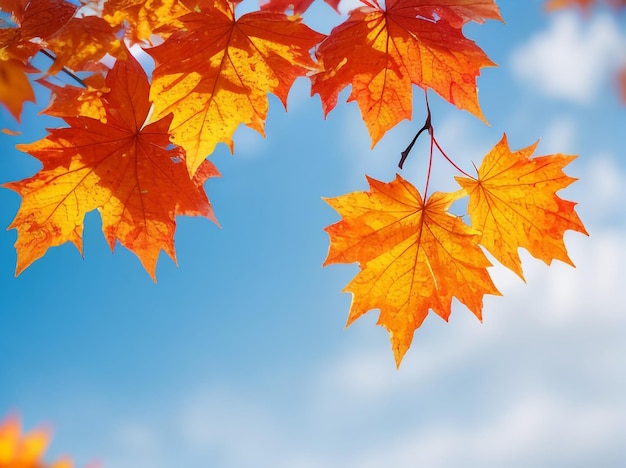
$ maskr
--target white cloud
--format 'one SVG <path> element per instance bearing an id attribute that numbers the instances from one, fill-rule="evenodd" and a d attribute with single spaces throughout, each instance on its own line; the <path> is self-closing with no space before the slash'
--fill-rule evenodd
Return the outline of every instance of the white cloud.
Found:
<path id="1" fill-rule="evenodd" d="M 584 19 L 572 12 L 566 12 L 553 17 L 549 30 L 538 34 L 511 54 L 512 70 L 518 78 L 533 85 L 546 95 L 582 103 L 591 102 L 600 88 L 608 81 L 623 59 L 625 41 L 614 19 L 606 14 Z"/>
<path id="2" fill-rule="evenodd" d="M 555 120 L 548 125 L 541 140 L 541 145 L 539 149 L 539 153 L 544 154 L 563 153 L 570 154 L 574 152 L 577 147 L 577 134 L 578 129 L 573 119 L 565 116 Z"/>
<path id="3" fill-rule="evenodd" d="M 276 451 L 278 435 L 274 418 L 264 410 L 259 402 L 254 402 L 250 395 L 239 395 L 231 390 L 214 388 L 193 395 L 188 401 L 184 402 L 179 423 L 179 429 L 185 444 L 189 447 L 189 451 L 208 460 L 219 460 L 219 466 L 263 466 L 271 459 L 280 459 L 280 453 Z"/>
<path id="4" fill-rule="evenodd" d="M 477 466 L 555 466 L 549 461 L 556 460 L 567 461 L 569 466 L 590 451 L 603 450 L 607 445 L 619 443 L 619 438 L 626 428 L 624 412 L 615 412 L 613 408 L 602 404 L 585 407 L 564 403 L 555 395 L 531 394 L 510 402 L 510 408 L 494 419 L 485 418 L 470 429 L 448 424 L 426 430 L 413 431 L 396 439 L 389 438 L 360 454 L 355 454 L 345 466 L 356 466 L 364 468 L 386 466 L 472 467 Z"/>

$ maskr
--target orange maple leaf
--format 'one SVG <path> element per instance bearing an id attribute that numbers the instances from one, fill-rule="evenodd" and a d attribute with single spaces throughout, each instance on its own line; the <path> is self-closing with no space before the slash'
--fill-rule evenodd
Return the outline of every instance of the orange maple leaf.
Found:
<path id="1" fill-rule="evenodd" d="M 576 203 L 560 199 L 555 193 L 577 180 L 564 174 L 562 169 L 577 156 L 558 154 L 531 158 L 537 144 L 511 153 L 505 134 L 501 141 L 487 154 L 478 170 L 478 178 L 455 177 L 469 195 L 468 211 L 474 228 L 481 232 L 480 242 L 497 260 L 524 279 L 517 248 L 523 247 L 531 254 L 549 265 L 554 258 L 574 266 L 564 245 L 563 236 L 566 229 L 588 234 L 574 209 Z"/>
<path id="2" fill-rule="evenodd" d="M 128 60 L 118 60 L 106 79 L 106 85 L 111 91 L 102 97 L 106 112 L 106 124 L 88 117 L 64 118 L 71 127 L 51 130 L 45 140 L 17 147 L 35 156 L 43 163 L 43 169 L 33 177 L 22 181 L 5 184 L 23 197 L 21 208 L 10 227 L 18 230 L 16 248 L 18 253 L 17 274 L 45 253 L 49 247 L 72 241 L 82 254 L 82 234 L 84 214 L 97 208 L 101 214 L 105 236 L 112 250 L 117 240 L 136 254 L 154 280 L 159 251 L 163 250 L 176 262 L 173 240 L 176 215 L 202 215 L 216 222 L 202 186 L 206 179 L 219 175 L 213 165 L 206 161 L 191 180 L 184 161 L 184 152 L 170 143 L 168 131 L 172 116 L 148 124 L 147 117 L 150 109 L 148 80 L 141 66 L 129 53 Z"/>
<path id="3" fill-rule="evenodd" d="M 404 119 L 410 119 L 412 114 L 412 84 L 432 89 L 458 108 L 466 110 L 484 120 L 478 101 L 476 81 L 480 68 L 495 65 L 477 45 L 463 36 L 461 28 L 469 20 L 482 22 L 486 19 L 501 19 L 498 8 L 492 0 L 387 0 L 384 10 L 376 0 L 362 1 L 367 5 L 353 10 L 347 20 L 335 28 L 319 47 L 316 53 L 323 70 L 312 77 L 312 93 L 320 95 L 325 115 L 335 107 L 340 92 L 348 85 L 352 84 L 352 91 L 348 101 L 356 100 L 368 129 L 374 146 L 388 130 Z"/>
<path id="4" fill-rule="evenodd" d="M 469 308 L 478 318 L 482 320 L 482 299 L 485 294 L 499 295 L 486 269 L 491 265 L 478 245 L 479 233 L 448 212 L 449 206 L 459 197 L 459 193 L 433 193 L 425 203 L 415 187 L 398 175 L 394 181 L 387 183 L 368 178 L 371 190 L 367 192 L 357 192 L 325 200 L 342 216 L 342 220 L 326 228 L 330 238 L 330 248 L 325 264 L 358 262 L 361 270 L 344 290 L 353 294 L 347 326 L 371 309 L 380 309 L 378 324 L 385 327 L 390 333 L 393 352 L 398 366 L 411 344 L 415 330 L 422 324 L 430 309 L 447 321 L 451 311 L 451 301 L 454 296 Z"/>
<path id="5" fill-rule="evenodd" d="M 158 35 L 163 38 L 176 29 L 182 28 L 183 24 L 176 19 L 190 11 L 179 0 L 109 0 L 104 3 L 102 17 L 113 26 L 117 26 L 127 22 L 129 26 L 126 31 L 126 35 L 130 37 L 133 42 L 137 42 L 146 40 L 150 41 L 153 35 L 158 31 Z"/>
<path id="6" fill-rule="evenodd" d="M 35 38 L 46 38 L 63 27 L 76 11 L 76 6 L 61 0 L 32 0 L 28 1 L 18 0 L 1 0 L 0 9 L 11 14 L 11 20 L 17 26 L 0 28 L 0 102 L 6 106 L 17 121 L 19 121 L 24 103 L 28 101 L 35 102 L 35 96 L 26 73 L 32 73 L 38 71 L 28 63 L 29 59 L 40 50 L 40 45 L 31 41 Z"/>
<path id="7" fill-rule="evenodd" d="M 44 465 L 41 459 L 49 444 L 50 436 L 50 431 L 43 429 L 37 429 L 22 437 L 20 419 L 14 415 L 8 417 L 0 426 L 0 468 L 72 468 L 72 462 L 67 458 L 63 458 L 51 465 Z"/>
<path id="8" fill-rule="evenodd" d="M 96 70 L 105 68 L 99 61 L 107 54 L 116 57 L 123 49 L 120 40 L 116 35 L 120 28 L 115 28 L 102 18 L 96 16 L 72 17 L 64 27 L 46 40 L 47 47 L 56 55 L 55 60 L 48 71 L 51 75 L 57 73 L 64 67 L 76 70 Z"/>
<path id="9" fill-rule="evenodd" d="M 20 34 L 23 40 L 25 41 L 35 38 L 45 39 L 60 30 L 74 15 L 77 10 L 77 5 L 71 3 L 64 0 L 22 0 L 10 1 L 3 0 L 0 5 L 3 10 L 11 12 L 16 22 L 20 27 Z"/>
<path id="10" fill-rule="evenodd" d="M 26 73 L 33 71 L 32 67 L 26 65 L 21 61 L 9 57 L 2 48 L 0 50 L 0 103 L 4 104 L 16 120 L 19 122 L 24 103 L 28 101 L 35 102 L 35 96 Z"/>
<path id="11" fill-rule="evenodd" d="M 75 117 L 80 116 L 93 118 L 106 123 L 106 110 L 102 100 L 102 96 L 110 91 L 106 86 L 105 78 L 102 74 L 97 73 L 81 80 L 85 87 L 80 87 L 67 85 L 62 87 L 53 83 L 47 78 L 41 78 L 35 81 L 51 90 L 51 96 L 49 104 L 41 113 L 53 116 L 62 117 Z"/>
<path id="12" fill-rule="evenodd" d="M 299 18 L 288 17 L 281 13 L 258 11 L 249 13 L 235 20 L 234 2 L 215 0 L 200 3 L 198 12 L 191 13 L 180 18 L 186 29 L 174 33 L 161 45 L 147 51 L 158 62 L 154 71 L 151 93 L 157 116 L 164 116 L 172 112 L 174 116 L 172 127 L 173 141 L 186 150 L 189 170 L 192 174 L 219 142 L 225 142 L 233 149 L 232 136 L 238 126 L 242 123 L 263 134 L 268 107 L 267 93 L 273 93 L 286 105 L 287 95 L 295 79 L 317 68 L 308 52 L 324 37 L 303 24 Z"/>

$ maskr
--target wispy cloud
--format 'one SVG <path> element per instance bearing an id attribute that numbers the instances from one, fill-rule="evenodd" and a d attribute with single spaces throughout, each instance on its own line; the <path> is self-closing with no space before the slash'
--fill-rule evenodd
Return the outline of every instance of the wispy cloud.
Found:
<path id="1" fill-rule="evenodd" d="M 609 77 L 617 68 L 624 57 L 625 40 L 614 18 L 607 14 L 597 15 L 586 20 L 571 12 L 566 12 L 554 16 L 549 29 L 534 36 L 511 54 L 511 62 L 514 75 L 519 79 L 532 85 L 545 95 L 580 103 L 589 103 L 595 98 L 600 88 L 608 83 Z"/>

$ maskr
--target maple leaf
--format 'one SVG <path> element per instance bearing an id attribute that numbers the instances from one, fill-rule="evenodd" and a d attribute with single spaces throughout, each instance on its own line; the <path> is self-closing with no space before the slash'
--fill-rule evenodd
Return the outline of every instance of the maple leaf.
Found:
<path id="1" fill-rule="evenodd" d="M 75 17 L 69 20 L 65 26 L 46 41 L 47 46 L 56 55 L 55 60 L 48 71 L 49 75 L 57 73 L 64 67 L 76 70 L 96 70 L 106 68 L 98 62 L 108 53 L 114 57 L 124 50 L 121 46 L 121 42 L 116 35 L 119 28 L 115 28 L 102 18 L 95 16 L 87 16 L 83 17 Z"/>
<path id="2" fill-rule="evenodd" d="M 105 78 L 102 74 L 97 73 L 81 80 L 85 87 L 79 87 L 67 85 L 62 87 L 53 83 L 47 78 L 42 78 L 35 81 L 51 90 L 51 97 L 48 107 L 40 112 L 48 115 L 60 117 L 75 117 L 79 116 L 95 118 L 106 124 L 106 110 L 102 100 L 102 96 L 110 91 L 106 86 Z"/>
<path id="3" fill-rule="evenodd" d="M 312 77 L 312 94 L 320 94 L 325 115 L 336 106 L 339 93 L 348 85 L 353 85 L 348 101 L 357 101 L 372 140 L 372 145 L 376 144 L 388 130 L 404 119 L 410 119 L 412 112 L 412 83 L 425 89 L 431 88 L 448 101 L 484 120 L 478 101 L 476 82 L 480 69 L 495 65 L 478 46 L 463 35 L 461 27 L 468 20 L 501 19 L 498 8 L 492 0 L 388 0 L 384 10 L 376 0 L 370 0 L 367 5 L 353 10 L 346 21 L 333 29 L 330 35 L 321 44 L 316 53 L 323 70 Z"/>
<path id="4" fill-rule="evenodd" d="M 151 95 L 155 105 L 155 114 L 161 117 L 173 112 L 172 134 L 174 142 L 186 150 L 188 168 L 192 174 L 219 142 L 225 142 L 233 149 L 232 136 L 237 127 L 242 123 L 263 134 L 268 107 L 267 93 L 273 93 L 286 105 L 287 95 L 295 79 L 317 68 L 308 52 L 324 37 L 303 24 L 299 18 L 288 17 L 282 13 L 255 11 L 235 19 L 234 4 L 225 0 L 217 0 L 213 2 L 201 2 L 198 12 L 193 12 L 180 18 L 186 29 L 174 33 L 161 45 L 147 51 L 158 62 L 153 74 Z"/>
<path id="5" fill-rule="evenodd" d="M 37 429 L 22 437 L 21 434 L 21 424 L 19 418 L 14 415 L 5 419 L 0 426 L 0 467 L 7 468 L 72 468 L 72 463 L 69 459 L 65 457 L 56 462 L 51 465 L 44 465 L 41 460 L 49 444 L 50 436 L 49 431 L 44 429 Z"/>
<path id="6" fill-rule="evenodd" d="M 469 194 L 468 212 L 471 218 L 473 227 L 481 232 L 480 242 L 497 260 L 524 279 L 517 248 L 523 247 L 531 254 L 549 265 L 554 258 L 572 265 L 563 241 L 563 236 L 566 229 L 588 234 L 574 209 L 576 203 L 560 199 L 555 193 L 577 180 L 564 174 L 562 169 L 577 156 L 558 154 L 531 158 L 538 143 L 511 153 L 505 134 L 500 142 L 487 154 L 478 170 L 478 178 L 455 177 L 457 181 Z"/>
<path id="7" fill-rule="evenodd" d="M 175 30 L 182 28 L 183 24 L 176 19 L 190 11 L 184 5 L 177 0 L 109 0 L 104 3 L 102 17 L 113 26 L 118 26 L 127 21 L 130 27 L 125 33 L 134 42 L 146 40 L 150 41 L 153 36 L 157 31 L 160 37 L 165 37 Z"/>
<path id="8" fill-rule="evenodd" d="M 9 57 L 4 50 L 0 49 L 0 103 L 4 104 L 16 120 L 20 122 L 20 117 L 24 103 L 28 101 L 35 102 L 35 96 L 26 73 L 34 70 L 20 61 Z"/>
<path id="9" fill-rule="evenodd" d="M 116 240 L 135 253 L 154 280 L 159 250 L 163 250 L 176 262 L 173 240 L 176 215 L 204 216 L 216 222 L 210 204 L 202 187 L 207 178 L 219 175 L 213 165 L 206 160 L 192 180 L 184 163 L 184 151 L 170 144 L 168 130 L 172 116 L 150 123 L 146 120 L 150 109 L 148 80 L 142 68 L 129 53 L 127 60 L 118 60 L 105 79 L 110 92 L 102 96 L 106 113 L 106 123 L 88 117 L 64 118 L 70 127 L 51 130 L 46 139 L 17 147 L 39 158 L 44 168 L 32 178 L 4 185 L 22 195 L 22 206 L 10 227 L 18 230 L 16 245 L 18 256 L 16 275 L 45 253 L 49 247 L 72 241 L 82 254 L 82 237 L 84 214 L 97 208 L 102 216 L 104 234 L 113 251 Z"/>
<path id="10" fill-rule="evenodd" d="M 380 309 L 378 324 L 385 327 L 390 334 L 397 367 L 411 344 L 415 330 L 422 324 L 430 309 L 447 321 L 451 311 L 451 301 L 454 296 L 469 308 L 478 318 L 482 320 L 482 297 L 486 294 L 499 295 L 486 269 L 491 265 L 478 245 L 479 233 L 448 212 L 448 207 L 459 197 L 458 193 L 433 193 L 425 203 L 417 189 L 397 174 L 395 181 L 384 183 L 368 177 L 370 192 L 356 192 L 325 200 L 342 216 L 342 220 L 326 228 L 330 238 L 330 246 L 328 256 L 324 264 L 358 262 L 361 270 L 343 291 L 353 294 L 347 326 L 371 309 Z"/>
<path id="11" fill-rule="evenodd" d="M 77 6 L 64 0 L 19 0 L 17 1 L 11 1 L 5 6 L 0 3 L 0 8 L 13 14 L 16 22 L 20 27 L 20 34 L 23 40 L 29 40 L 35 38 L 45 39 L 52 35 L 62 28 L 74 15 L 77 10 Z"/>
<path id="12" fill-rule="evenodd" d="M 44 40 L 54 34 L 66 24 L 74 14 L 77 7 L 63 0 L 0 0 L 0 9 L 11 14 L 11 20 L 17 26 L 0 28 L 0 102 L 6 106 L 19 123 L 23 104 L 28 101 L 35 102 L 35 96 L 26 73 L 31 73 L 39 71 L 27 62 L 40 50 L 41 45 L 33 40 Z"/>

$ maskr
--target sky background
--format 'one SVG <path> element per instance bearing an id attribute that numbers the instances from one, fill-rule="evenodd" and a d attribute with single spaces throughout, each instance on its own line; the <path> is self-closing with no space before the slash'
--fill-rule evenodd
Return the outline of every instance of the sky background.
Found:
<path id="1" fill-rule="evenodd" d="M 0 417 L 18 410 L 28 430 L 44 422 L 55 428 L 47 460 L 69 453 L 79 467 L 97 459 L 107 468 L 301 467 L 306 468 L 433 467 L 626 466 L 626 307 L 623 297 L 626 274 L 626 161 L 625 106 L 619 102 L 614 73 L 626 60 L 626 15 L 599 8 L 586 17 L 569 11 L 546 15 L 539 0 L 499 2 L 506 23 L 469 24 L 464 30 L 500 67 L 485 69 L 479 79 L 480 101 L 490 127 L 429 93 L 436 138 L 451 157 L 468 172 L 506 133 L 514 150 L 541 140 L 537 155 L 559 152 L 581 155 L 565 171 L 580 180 L 558 195 L 579 202 L 577 209 L 591 237 L 567 231 L 565 241 L 576 268 L 557 262 L 550 267 L 522 252 L 526 283 L 498 265 L 490 270 L 503 297 L 486 297 L 482 324 L 463 306 L 456 302 L 448 324 L 432 313 L 418 331 L 399 371 L 395 367 L 387 332 L 375 324 L 378 314 L 375 310 L 344 330 L 351 297 L 340 292 L 358 270 L 356 265 L 321 266 L 329 249 L 324 227 L 340 219 L 321 199 L 367 188 L 364 174 L 389 182 L 395 175 L 399 155 L 426 118 L 422 92 L 415 87 L 414 121 L 401 123 L 370 151 L 370 140 L 355 103 L 345 104 L 345 90 L 336 109 L 323 121 L 319 97 L 309 97 L 309 81 L 300 79 L 289 96 L 289 113 L 271 96 L 266 139 L 243 127 L 236 132 L 234 157 L 222 144 L 211 157 L 224 177 L 205 184 L 221 228 L 204 219 L 178 218 L 176 241 L 179 267 L 162 255 L 155 285 L 134 255 L 119 246 L 113 255 L 106 246 L 97 212 L 86 216 L 83 259 L 71 244 L 54 248 L 15 279 L 15 231 L 0 230 Z M 17 138 L 0 133 L 0 183 L 33 175 L 39 164 L 13 146 L 45 137 L 45 126 L 59 126 L 58 121 L 37 115 L 46 96 L 39 86 L 40 107 L 26 103 L 21 127 L 0 109 L 0 127 L 22 131 Z M 418 142 L 402 173 L 422 191 L 427 161 L 427 139 Z M 306 16 L 308 24 L 323 33 L 342 20 L 318 0 Z M 430 186 L 435 190 L 455 190 L 454 170 L 438 157 Z M 0 188 L 0 227 L 9 226 L 21 201 L 13 191 Z"/>

